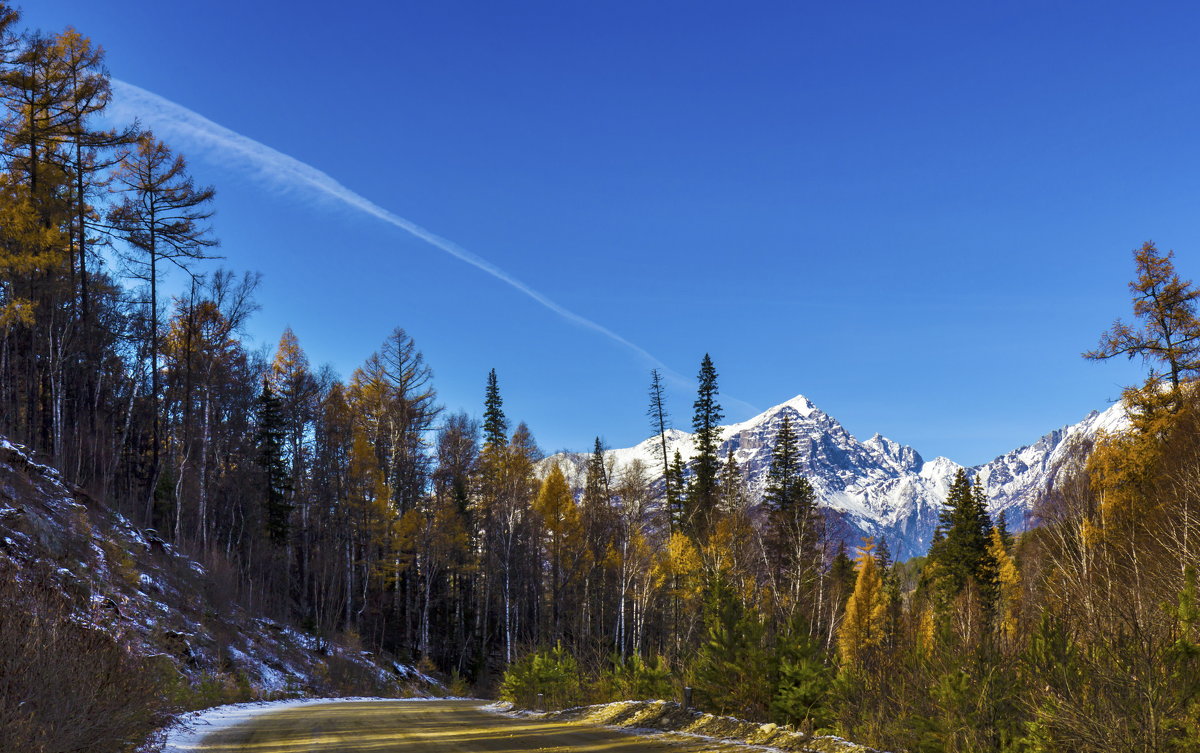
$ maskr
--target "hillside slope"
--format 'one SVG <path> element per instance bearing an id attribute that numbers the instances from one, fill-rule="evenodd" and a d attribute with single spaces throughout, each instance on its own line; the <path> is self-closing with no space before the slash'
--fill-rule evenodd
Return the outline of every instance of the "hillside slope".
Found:
<path id="1" fill-rule="evenodd" d="M 224 582 L 149 531 L 138 531 L 123 517 L 64 482 L 59 471 L 34 462 L 23 448 L 0 438 L 0 580 L 21 589 L 40 588 L 58 594 L 69 604 L 77 623 L 103 630 L 138 654 L 156 657 L 165 672 L 177 675 L 179 687 L 192 706 L 221 700 L 297 694 L 337 695 L 351 693 L 391 696 L 428 695 L 438 684 L 413 668 L 322 640 L 275 621 L 253 615 L 229 599 Z"/>

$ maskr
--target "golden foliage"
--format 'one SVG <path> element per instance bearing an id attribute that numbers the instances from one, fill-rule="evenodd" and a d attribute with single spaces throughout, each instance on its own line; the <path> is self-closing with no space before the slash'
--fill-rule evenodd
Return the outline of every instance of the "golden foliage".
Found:
<path id="1" fill-rule="evenodd" d="M 1152 497 L 1152 488 L 1161 453 L 1160 443 L 1155 435 L 1139 432 L 1111 434 L 1101 432 L 1086 465 L 1092 491 L 1097 495 L 1099 519 L 1092 523 L 1093 529 L 1088 531 L 1089 537 L 1097 542 L 1124 539 L 1132 534 Z"/>
<path id="2" fill-rule="evenodd" d="M 67 261 L 66 238 L 59 226 L 43 222 L 35 210 L 27 187 L 7 175 L 0 175 L 0 330 L 6 330 L 15 326 L 32 327 L 36 321 L 36 307 L 34 302 L 18 293 L 16 283 L 63 270 Z"/>
<path id="3" fill-rule="evenodd" d="M 873 554 L 875 546 L 872 538 L 866 538 L 859 553 L 855 588 L 846 606 L 844 616 L 838 632 L 838 649 L 843 662 L 849 665 L 858 665 L 867 653 L 882 644 L 886 637 L 887 615 L 888 604 L 880 570 Z"/>
<path id="4" fill-rule="evenodd" d="M 557 544 L 561 543 L 564 539 L 580 533 L 580 515 L 569 485 L 559 465 L 556 462 L 542 482 L 534 502 L 534 509 L 540 517 L 551 541 Z"/>
<path id="5" fill-rule="evenodd" d="M 1017 610 L 1021 589 L 1020 573 L 1014 561 L 1005 548 L 999 529 L 992 528 L 988 551 L 997 563 L 998 578 L 997 629 L 1004 644 L 1012 645 L 1017 637 Z"/>

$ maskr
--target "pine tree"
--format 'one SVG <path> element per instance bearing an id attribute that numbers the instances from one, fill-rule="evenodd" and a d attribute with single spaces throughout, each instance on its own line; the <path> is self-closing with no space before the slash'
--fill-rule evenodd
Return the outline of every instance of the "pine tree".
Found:
<path id="1" fill-rule="evenodd" d="M 16 380 L 0 379 L 0 388 L 9 392 L 11 404 L 0 412 L 13 417 L 22 431 L 18 436 L 59 460 L 67 427 L 64 419 L 66 358 L 75 321 L 72 295 L 70 230 L 72 213 L 70 181 L 63 145 L 69 141 L 70 82 L 53 38 L 38 32 L 23 35 L 18 46 L 10 47 L 7 29 L 2 29 L 0 46 L 14 53 L 0 72 L 0 94 L 8 108 L 0 113 L 0 159 L 7 171 L 0 179 L 4 207 L 0 232 L 0 274 L 9 279 L 0 288 L 0 320 L 6 352 L 0 358 Z M 0 12 L 4 25 L 15 19 L 5 7 Z"/>
<path id="2" fill-rule="evenodd" d="M 835 610 L 840 612 L 853 589 L 856 578 L 854 561 L 848 555 L 844 541 L 839 541 L 837 550 L 830 566 L 830 575 L 831 589 L 833 594 Z"/>
<path id="3" fill-rule="evenodd" d="M 701 694 L 709 700 L 713 709 L 720 713 L 736 713 L 751 718 L 762 715 L 769 705 L 773 689 L 768 658 L 762 647 L 763 626 L 756 613 L 744 606 L 723 576 L 717 575 L 710 586 L 705 612 L 706 637 L 696 656 L 696 683 Z"/>
<path id="4" fill-rule="evenodd" d="M 791 426 L 790 416 L 787 411 L 783 411 L 776 435 L 764 493 L 763 501 L 771 511 L 787 511 L 795 501 L 794 493 L 797 482 L 801 479 L 800 468 L 801 461 L 796 438 Z"/>
<path id="5" fill-rule="evenodd" d="M 285 457 L 286 429 L 283 418 L 280 399 L 274 392 L 268 379 L 264 379 L 258 407 L 258 442 L 259 456 L 258 461 L 263 473 L 263 505 L 266 532 L 273 544 L 280 547 L 287 543 L 290 528 L 289 517 L 292 508 L 290 474 Z"/>
<path id="6" fill-rule="evenodd" d="M 1011 549 L 1015 541 L 1012 533 L 1008 530 L 1007 521 L 1007 516 L 1006 511 L 1001 511 L 995 522 L 994 526 L 997 531 L 1003 546 L 1007 549 Z"/>
<path id="7" fill-rule="evenodd" d="M 816 548 L 819 536 L 815 494 L 808 480 L 800 473 L 801 458 L 796 437 L 791 425 L 789 413 L 784 411 L 776 434 L 763 501 L 768 510 L 770 523 L 768 541 L 775 568 L 781 572 L 790 571 L 794 581 L 793 590 L 800 588 L 801 570 L 814 570 L 818 556 Z"/>
<path id="8" fill-rule="evenodd" d="M 664 390 L 661 374 L 657 368 L 651 371 L 652 379 L 649 392 L 650 402 L 647 414 L 651 420 L 651 427 L 658 436 L 660 441 L 661 459 L 665 501 L 668 510 L 674 510 L 678 502 L 677 498 L 681 489 L 676 484 L 670 469 L 666 436 L 668 412 L 665 405 Z M 668 521 L 674 531 L 675 516 L 671 515 Z"/>
<path id="9" fill-rule="evenodd" d="M 602 442 L 598 436 L 594 441 L 594 445 L 587 467 L 582 498 L 582 513 L 585 532 L 594 557 L 598 560 L 603 558 L 605 548 L 608 542 L 612 513 L 612 495 Z"/>
<path id="10" fill-rule="evenodd" d="M 719 422 L 723 416 L 721 407 L 717 400 L 717 373 L 709 355 L 705 353 L 698 377 L 698 392 L 694 407 L 693 425 L 696 447 L 696 455 L 692 463 L 693 474 L 687 493 L 685 517 L 686 530 L 694 537 L 702 538 L 706 536 L 720 498 L 720 460 L 719 456 L 720 432 Z"/>
<path id="11" fill-rule="evenodd" d="M 604 628 L 605 604 L 603 587 L 606 575 L 604 565 L 615 537 L 616 518 L 612 502 L 612 493 L 601 440 L 596 436 L 592 453 L 588 462 L 582 498 L 581 513 L 588 560 L 591 568 L 585 580 L 584 605 L 584 633 L 588 635 L 599 634 Z"/>
<path id="12" fill-rule="evenodd" d="M 777 723 L 793 725 L 808 733 L 827 728 L 832 724 L 834 710 L 830 691 L 833 684 L 833 672 L 826 662 L 819 642 L 813 639 L 806 627 L 797 621 L 780 637 L 777 652 L 779 664 L 777 685 L 771 704 L 772 717 Z"/>
<path id="13" fill-rule="evenodd" d="M 387 437 L 387 470 L 397 506 L 402 513 L 416 508 L 425 492 L 431 467 L 427 453 L 429 431 L 441 409 L 436 403 L 436 392 L 432 385 L 433 374 L 413 339 L 403 328 L 397 327 L 385 340 L 377 357 L 373 355 L 368 361 L 369 365 L 379 364 L 375 370 L 383 384 L 386 397 Z"/>
<path id="14" fill-rule="evenodd" d="M 271 364 L 270 377 L 274 392 L 279 397 L 287 433 L 287 454 L 293 469 L 293 488 L 298 491 L 301 484 L 303 469 L 307 467 L 307 441 L 309 430 L 316 416 L 320 389 L 310 369 L 308 360 L 291 328 L 287 326 L 281 336 Z"/>
<path id="15" fill-rule="evenodd" d="M 720 486 L 721 490 L 721 508 L 728 513 L 742 509 L 745 503 L 745 492 L 742 474 L 734 455 L 732 444 L 728 449 L 725 461 L 722 466 Z"/>
<path id="16" fill-rule="evenodd" d="M 587 465 L 584 494 L 584 507 L 596 511 L 609 506 L 611 496 L 607 469 L 605 463 L 603 445 L 599 437 L 595 437 L 593 449 Z"/>
<path id="17" fill-rule="evenodd" d="M 978 587 L 985 609 L 994 603 L 997 573 L 997 563 L 989 551 L 992 527 L 986 508 L 986 494 L 978 480 L 973 484 L 964 470 L 960 469 L 951 485 L 945 505 L 940 515 L 938 527 L 942 533 L 942 538 L 936 538 L 929 551 L 926 581 L 934 585 L 945 605 L 971 583 Z"/>
<path id="18" fill-rule="evenodd" d="M 875 551 L 875 557 L 878 564 L 881 569 L 886 572 L 892 567 L 894 561 L 892 557 L 886 537 L 882 537 Z"/>
<path id="19" fill-rule="evenodd" d="M 680 452 L 677 448 L 668 470 L 666 483 L 670 485 L 675 491 L 674 498 L 668 498 L 668 511 L 670 523 L 670 530 L 674 532 L 683 530 L 685 518 L 685 503 L 688 487 L 687 469 Z"/>
<path id="20" fill-rule="evenodd" d="M 486 389 L 483 431 L 484 447 L 501 447 L 507 442 L 507 420 L 502 408 L 503 401 L 500 395 L 495 368 L 489 372 Z"/>
<path id="21" fill-rule="evenodd" d="M 73 197 L 73 274 L 78 284 L 79 315 L 86 327 L 91 324 L 92 306 L 91 274 L 88 266 L 90 251 L 89 229 L 97 225 L 100 215 L 88 202 L 99 195 L 105 183 L 104 175 L 120 159 L 110 156 L 116 148 L 134 144 L 139 135 L 135 127 L 100 129 L 93 127 L 92 121 L 106 110 L 111 100 L 110 80 L 104 65 L 104 50 L 72 27 L 54 37 L 51 53 L 57 60 L 66 88 L 57 118 L 62 122 L 62 130 L 69 140 L 64 155 L 67 159 L 72 179 Z"/>

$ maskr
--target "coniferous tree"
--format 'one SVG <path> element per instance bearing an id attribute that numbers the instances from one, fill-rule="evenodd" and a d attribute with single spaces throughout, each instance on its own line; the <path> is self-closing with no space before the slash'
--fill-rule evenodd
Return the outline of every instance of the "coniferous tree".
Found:
<path id="1" fill-rule="evenodd" d="M 827 663 L 820 643 L 814 639 L 803 625 L 794 623 L 780 638 L 776 653 L 779 665 L 777 685 L 771 703 L 772 716 L 778 723 L 794 725 L 808 733 L 827 728 L 834 721 L 831 692 L 834 679 L 832 669 Z"/>
<path id="2" fill-rule="evenodd" d="M 263 504 L 265 529 L 272 543 L 279 547 L 287 543 L 290 530 L 289 518 L 292 508 L 291 499 L 291 475 L 285 458 L 287 433 L 280 400 L 272 388 L 269 380 L 264 378 L 259 400 L 258 419 L 258 440 L 259 456 L 258 461 L 263 473 Z"/>
<path id="3" fill-rule="evenodd" d="M 791 425 L 789 413 L 785 411 L 782 415 L 772 454 L 763 501 L 769 512 L 769 529 L 767 539 L 772 566 L 779 574 L 788 576 L 791 582 L 786 590 L 790 592 L 793 601 L 799 600 L 802 591 L 810 589 L 818 575 L 821 557 L 818 545 L 821 534 L 814 490 L 801 472 L 801 458 L 796 437 Z"/>
<path id="4" fill-rule="evenodd" d="M 4 138 L 0 153 L 6 159 L 4 235 L 7 247 L 0 265 L 9 281 L 3 290 L 1 321 L 8 352 L 6 359 L 19 379 L 8 386 L 14 404 L 6 411 L 16 418 L 25 441 L 48 452 L 51 457 L 60 458 L 65 427 L 65 361 L 63 357 L 73 323 L 70 272 L 70 182 L 63 145 L 68 141 L 69 117 L 64 108 L 70 97 L 70 83 L 61 65 L 54 38 L 37 32 L 22 37 L 0 78 L 0 91 L 8 110 L 0 115 Z"/>
<path id="5" fill-rule="evenodd" d="M 500 393 L 495 369 L 491 369 L 488 376 L 485 397 L 485 405 L 483 429 L 484 447 L 501 447 L 507 442 L 507 420 L 502 408 L 503 402 Z"/>
<path id="6" fill-rule="evenodd" d="M 744 507 L 746 499 L 742 473 L 735 457 L 733 448 L 731 445 L 727 450 L 725 461 L 722 465 L 720 483 L 721 509 L 726 512 L 732 512 L 740 510 Z"/>
<path id="7" fill-rule="evenodd" d="M 696 682 L 699 690 L 718 713 L 735 713 L 750 718 L 762 715 L 769 706 L 773 690 L 768 659 L 762 644 L 763 632 L 762 622 L 754 611 L 745 607 L 722 574 L 717 574 L 710 585 L 705 607 L 705 637 L 696 656 Z"/>
<path id="8" fill-rule="evenodd" d="M 591 568 L 585 580 L 585 588 L 583 596 L 583 634 L 590 636 L 600 634 L 605 628 L 607 603 L 605 599 L 604 588 L 606 578 L 605 565 L 610 546 L 613 542 L 616 522 L 612 502 L 612 493 L 601 440 L 597 436 L 588 462 L 581 504 L 581 515 L 588 562 Z"/>
<path id="9" fill-rule="evenodd" d="M 91 287 L 89 257 L 96 254 L 91 248 L 90 230 L 103 230 L 99 226 L 100 215 L 90 203 L 93 199 L 102 198 L 108 172 L 120 159 L 111 155 L 118 148 L 135 143 L 139 135 L 136 125 L 103 129 L 94 127 L 93 121 L 104 113 L 111 101 L 111 84 L 104 62 L 104 50 L 72 27 L 53 38 L 53 54 L 57 59 L 66 87 L 64 99 L 59 109 L 64 131 L 69 140 L 64 152 L 73 187 L 73 275 L 77 283 L 80 319 L 87 327 L 91 318 Z"/>
<path id="10" fill-rule="evenodd" d="M 788 411 L 783 411 L 775 438 L 763 500 L 769 509 L 785 513 L 797 505 L 797 501 L 804 495 L 796 488 L 804 478 L 801 473 L 801 458 L 796 437 L 791 425 L 790 415 Z"/>
<path id="11" fill-rule="evenodd" d="M 1021 592 L 1021 576 L 1015 562 L 1009 553 L 1010 544 L 1006 544 L 1004 533 L 997 527 L 992 529 L 989 544 L 989 553 L 996 566 L 996 605 L 995 614 L 998 634 L 1006 642 L 1011 645 L 1017 637 L 1017 623 L 1019 603 Z"/>
<path id="12" fill-rule="evenodd" d="M 874 545 L 872 539 L 866 539 L 860 550 L 854 590 L 846 605 L 845 612 L 838 634 L 838 650 L 843 662 L 851 666 L 859 666 L 868 660 L 875 649 L 882 645 L 886 637 L 888 604 L 880 571 L 873 553 Z"/>
<path id="13" fill-rule="evenodd" d="M 1118 319 L 1102 337 L 1097 349 L 1082 354 L 1088 359 L 1102 360 L 1120 356 L 1139 358 L 1150 367 L 1147 378 L 1142 388 L 1127 388 L 1124 397 L 1142 428 L 1158 432 L 1163 428 L 1155 424 L 1161 414 L 1174 415 L 1182 405 L 1180 389 L 1182 383 L 1200 372 L 1200 320 L 1197 316 L 1196 303 L 1200 293 L 1189 280 L 1182 280 L 1174 269 L 1174 252 L 1160 253 L 1153 242 L 1148 241 L 1133 252 L 1138 277 L 1128 285 L 1133 298 L 1134 317 L 1142 323 L 1139 329 Z"/>
<path id="14" fill-rule="evenodd" d="M 475 468 L 478 452 L 479 424 L 464 413 L 457 413 L 447 417 L 439 430 L 435 444 L 436 456 L 436 469 L 433 474 L 435 494 L 439 497 L 451 499 L 461 515 L 467 515 L 470 501 L 470 477 Z"/>
<path id="15" fill-rule="evenodd" d="M 992 526 L 986 507 L 986 495 L 978 482 L 972 483 L 964 470 L 960 469 L 951 485 L 945 506 L 940 514 L 938 528 L 942 534 L 931 546 L 928 557 L 929 565 L 926 578 L 945 602 L 952 599 L 969 584 L 975 584 L 986 607 L 994 601 L 997 573 L 997 564 L 989 551 Z"/>
<path id="16" fill-rule="evenodd" d="M 593 449 L 588 462 L 585 484 L 584 505 L 599 508 L 608 506 L 610 494 L 608 474 L 605 462 L 603 445 L 599 437 L 595 437 Z"/>
<path id="17" fill-rule="evenodd" d="M 995 526 L 1001 541 L 1006 549 L 1010 549 L 1013 545 L 1015 541 L 1013 534 L 1009 531 L 1007 523 L 1007 516 L 1006 511 L 1001 511 L 995 521 Z"/>
<path id="18" fill-rule="evenodd" d="M 880 568 L 885 572 L 892 567 L 894 562 L 886 536 L 880 539 L 875 551 L 875 558 Z"/>
<path id="19" fill-rule="evenodd" d="M 688 485 L 687 468 L 680 451 L 676 449 L 668 470 L 666 483 L 670 485 L 675 491 L 673 498 L 668 498 L 668 512 L 671 532 L 682 531 L 685 518 L 685 500 L 688 493 Z"/>
<path id="20" fill-rule="evenodd" d="M 844 541 L 839 540 L 837 549 L 830 564 L 829 575 L 832 606 L 829 632 L 832 641 L 833 627 L 840 616 L 846 602 L 854 588 L 856 579 L 855 566 L 854 561 L 848 555 Z"/>
<path id="21" fill-rule="evenodd" d="M 161 277 L 160 262 L 168 261 L 186 272 L 194 260 L 209 258 L 205 250 L 217 245 L 206 222 L 212 215 L 210 205 L 216 191 L 211 187 L 197 187 L 188 173 L 184 157 L 173 153 L 168 146 L 148 132 L 140 137 L 135 148 L 124 155 L 115 179 L 126 196 L 110 213 L 108 222 L 133 252 L 127 257 L 134 269 L 133 276 L 146 282 L 149 289 L 147 306 L 149 365 L 151 380 L 150 399 L 152 414 L 152 453 L 150 477 L 153 483 L 159 471 L 160 439 L 160 378 L 158 362 L 159 349 L 158 288 Z"/>
<path id="22" fill-rule="evenodd" d="M 660 440 L 661 461 L 662 475 L 664 486 L 664 498 L 668 510 L 674 510 L 678 503 L 677 498 L 681 490 L 675 483 L 670 468 L 666 435 L 668 414 L 665 404 L 664 389 L 661 375 L 658 369 L 653 369 L 651 373 L 652 379 L 649 392 L 650 398 L 650 404 L 647 413 L 651 420 L 651 427 Z M 669 523 L 674 531 L 675 515 L 670 515 Z"/>
<path id="23" fill-rule="evenodd" d="M 719 423 L 724 414 L 718 401 L 717 373 L 709 355 L 705 353 L 698 377 L 698 391 L 694 405 L 693 428 L 696 446 L 696 455 L 692 462 L 693 475 L 687 491 L 685 521 L 688 532 L 694 536 L 702 538 L 707 535 L 712 516 L 718 505 L 720 494 L 720 459 L 719 455 L 720 435 Z"/>

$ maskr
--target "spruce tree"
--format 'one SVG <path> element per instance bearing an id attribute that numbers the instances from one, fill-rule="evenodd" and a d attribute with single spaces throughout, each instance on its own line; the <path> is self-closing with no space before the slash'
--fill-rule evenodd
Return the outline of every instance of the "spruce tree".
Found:
<path id="1" fill-rule="evenodd" d="M 1011 549 L 1015 540 L 1012 534 L 1008 529 L 1007 522 L 1007 514 L 1002 510 L 995 521 L 995 526 L 1003 546 L 1007 549 Z"/>
<path id="2" fill-rule="evenodd" d="M 263 473 L 263 505 L 266 531 L 273 545 L 280 546 L 286 544 L 289 534 L 289 516 L 292 509 L 291 498 L 291 479 L 285 456 L 285 445 L 287 433 L 280 398 L 275 393 L 268 379 L 264 378 L 258 402 L 258 461 Z"/>
<path id="3" fill-rule="evenodd" d="M 696 658 L 696 681 L 698 690 L 717 713 L 736 713 L 751 718 L 762 714 L 768 707 L 773 690 L 768 658 L 762 646 L 763 625 L 755 611 L 745 607 L 723 575 L 717 574 L 710 585 L 705 612 L 706 635 Z"/>
<path id="4" fill-rule="evenodd" d="M 949 601 L 972 582 L 976 584 L 986 606 L 994 601 L 997 565 L 989 550 L 992 525 L 986 509 L 986 495 L 979 481 L 972 483 L 965 471 L 960 469 L 951 485 L 945 506 L 940 515 L 938 528 L 942 535 L 935 538 L 928 555 L 930 565 L 928 578 L 945 601 Z"/>
<path id="5" fill-rule="evenodd" d="M 784 411 L 776 434 L 763 502 L 769 511 L 770 529 L 768 538 L 778 567 L 801 564 L 796 560 L 803 554 L 802 550 L 814 547 L 817 537 L 817 522 L 815 494 L 810 483 L 800 472 L 801 458 L 796 437 L 788 413 Z"/>
<path id="6" fill-rule="evenodd" d="M 887 541 L 886 537 L 882 537 L 875 551 L 875 557 L 879 567 L 885 571 L 889 570 L 892 566 L 894 562 Z"/>
<path id="7" fill-rule="evenodd" d="M 794 725 L 802 731 L 810 733 L 829 727 L 834 720 L 832 689 L 834 678 L 833 670 L 826 662 L 820 643 L 812 637 L 806 626 L 796 619 L 790 628 L 780 636 L 776 651 L 779 664 L 776 688 L 771 704 L 772 717 L 777 723 Z"/>
<path id="8" fill-rule="evenodd" d="M 705 353 L 698 377 L 699 386 L 694 406 L 693 427 L 696 446 L 696 456 L 693 462 L 693 475 L 687 494 L 685 517 L 686 529 L 693 537 L 701 538 L 707 534 L 713 512 L 717 506 L 720 494 L 720 460 L 719 455 L 720 433 L 719 422 L 723 416 L 721 407 L 717 400 L 717 373 L 709 355 Z"/>
<path id="9" fill-rule="evenodd" d="M 507 444 L 507 420 L 502 408 L 502 399 L 500 395 L 495 369 L 491 369 L 489 373 L 486 387 L 483 431 L 484 447 L 500 448 Z"/>
<path id="10" fill-rule="evenodd" d="M 582 500 L 582 513 L 585 536 L 594 562 L 601 563 L 605 558 L 612 531 L 613 520 L 612 499 L 601 439 L 596 436 L 592 453 L 588 463 Z"/>
<path id="11" fill-rule="evenodd" d="M 742 507 L 745 499 L 742 473 L 734 455 L 732 444 L 728 449 L 725 461 L 722 466 L 721 475 L 721 505 L 724 510 L 732 512 Z"/>
<path id="12" fill-rule="evenodd" d="M 797 485 L 803 478 L 800 472 L 800 456 L 796 437 L 791 425 L 790 417 L 788 411 L 783 411 L 775 439 L 763 502 L 771 511 L 786 512 L 796 504 Z"/>
<path id="13" fill-rule="evenodd" d="M 835 607 L 837 611 L 841 610 L 854 587 L 856 578 L 854 562 L 848 555 L 844 541 L 839 541 L 837 550 L 830 566 L 830 578 Z"/>
<path id="14" fill-rule="evenodd" d="M 602 440 L 595 436 L 593 450 L 588 462 L 585 482 L 584 505 L 597 508 L 608 507 L 610 498 L 608 474 L 606 469 Z"/>
<path id="15" fill-rule="evenodd" d="M 688 483 L 686 465 L 679 450 L 676 449 L 668 470 L 666 483 L 675 491 L 673 497 L 668 497 L 668 513 L 672 532 L 684 529 L 685 511 L 685 501 Z"/>

